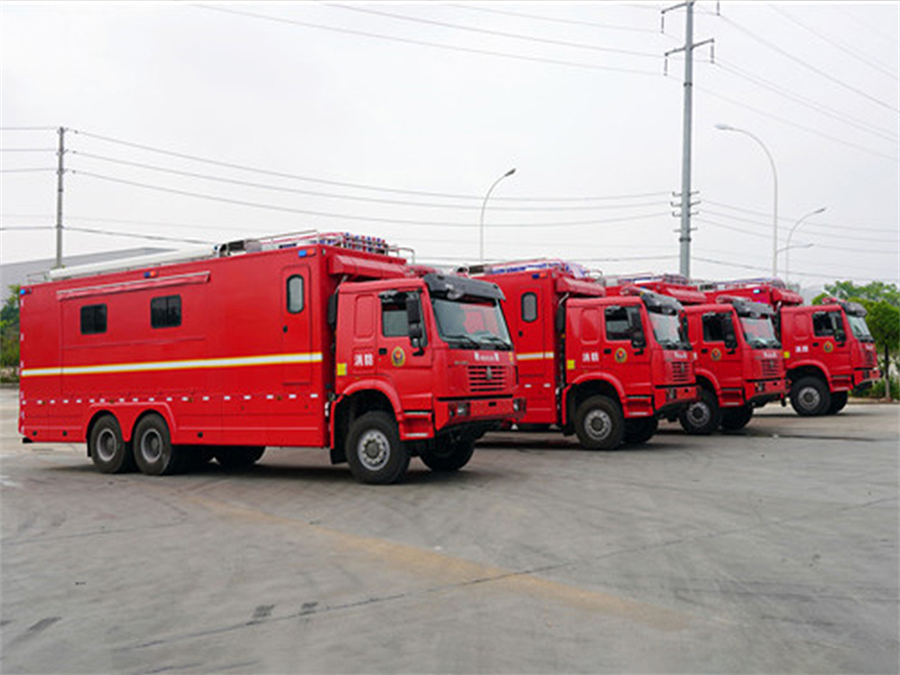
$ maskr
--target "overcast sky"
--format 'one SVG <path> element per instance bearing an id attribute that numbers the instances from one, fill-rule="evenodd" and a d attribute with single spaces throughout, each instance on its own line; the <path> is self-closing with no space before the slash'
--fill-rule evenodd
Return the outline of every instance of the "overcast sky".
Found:
<path id="1" fill-rule="evenodd" d="M 668 11 L 661 31 L 662 4 L 602 2 L 222 3 L 0 3 L 0 54 L 2 58 L 0 225 L 3 263 L 54 257 L 58 126 L 65 133 L 64 255 L 149 245 L 182 246 L 311 229 L 372 234 L 415 250 L 417 260 L 449 266 L 478 262 L 481 208 L 489 187 L 509 169 L 517 171 L 497 184 L 484 210 L 485 257 L 488 261 L 544 257 L 567 258 L 611 274 L 679 271 L 677 196 L 681 189 L 684 59 L 673 51 L 684 44 L 685 8 Z M 900 253 L 900 3 L 720 3 L 696 3 L 694 41 L 714 38 L 714 62 L 709 45 L 695 48 L 692 190 L 696 191 L 691 273 L 700 279 L 771 276 L 774 196 L 771 154 L 777 174 L 779 249 L 789 244 L 789 277 L 808 289 L 838 279 L 898 281 Z M 779 276 L 786 275 L 787 251 L 778 253 Z M 717 122 L 748 133 L 716 130 Z"/>

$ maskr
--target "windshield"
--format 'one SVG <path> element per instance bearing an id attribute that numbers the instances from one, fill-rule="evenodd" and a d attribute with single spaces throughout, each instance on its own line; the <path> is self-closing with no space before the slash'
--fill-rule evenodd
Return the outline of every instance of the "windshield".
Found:
<path id="1" fill-rule="evenodd" d="M 651 311 L 649 313 L 650 320 L 656 341 L 665 349 L 691 349 L 689 344 L 684 326 L 678 315 Z"/>
<path id="2" fill-rule="evenodd" d="M 469 298 L 455 300 L 433 297 L 432 301 L 439 335 L 451 348 L 466 349 L 512 350 L 513 348 L 502 311 L 497 300 L 491 299 L 477 300 Z"/>
<path id="3" fill-rule="evenodd" d="M 853 335 L 862 342 L 874 342 L 874 339 L 869 330 L 864 317 L 847 314 L 847 319 Z"/>
<path id="4" fill-rule="evenodd" d="M 781 345 L 775 334 L 771 317 L 767 316 L 759 317 L 752 317 L 742 316 L 740 320 L 743 330 L 745 340 L 751 347 L 756 349 L 767 348 L 779 348 Z"/>

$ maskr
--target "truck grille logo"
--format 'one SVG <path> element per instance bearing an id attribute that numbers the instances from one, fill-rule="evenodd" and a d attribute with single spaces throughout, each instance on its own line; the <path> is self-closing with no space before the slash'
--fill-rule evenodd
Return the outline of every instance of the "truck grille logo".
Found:
<path id="1" fill-rule="evenodd" d="M 490 366 L 489 365 L 486 369 L 485 374 L 485 378 L 488 382 L 489 381 L 493 380 L 493 372 Z"/>

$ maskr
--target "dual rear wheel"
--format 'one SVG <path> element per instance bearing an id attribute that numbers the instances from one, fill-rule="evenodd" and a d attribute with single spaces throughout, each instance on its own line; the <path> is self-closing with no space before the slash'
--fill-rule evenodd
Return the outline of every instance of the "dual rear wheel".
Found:
<path id="1" fill-rule="evenodd" d="M 214 458 L 226 469 L 247 467 L 259 460 L 264 453 L 265 447 L 226 446 L 222 447 L 172 445 L 169 428 L 164 419 L 156 413 L 150 413 L 141 418 L 135 427 L 131 441 L 125 443 L 119 421 L 111 414 L 104 414 L 94 424 L 88 437 L 88 451 L 96 467 L 103 473 L 122 473 L 138 469 L 146 475 L 168 475 L 198 468 Z"/>

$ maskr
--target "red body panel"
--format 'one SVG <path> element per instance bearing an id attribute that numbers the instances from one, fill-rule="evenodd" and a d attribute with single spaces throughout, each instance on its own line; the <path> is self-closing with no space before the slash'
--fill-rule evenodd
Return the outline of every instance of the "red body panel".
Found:
<path id="1" fill-rule="evenodd" d="M 729 295 L 767 303 L 776 308 L 788 380 L 793 381 L 811 372 L 819 373 L 831 392 L 849 391 L 881 378 L 874 343 L 862 341 L 854 334 L 846 312 L 840 304 L 802 305 L 802 297 L 791 291 L 765 284 L 714 290 L 707 293 L 710 298 Z M 822 313 L 834 315 L 834 323 L 842 327 L 845 340 L 837 339 L 827 324 L 817 319 Z"/>
<path id="2" fill-rule="evenodd" d="M 333 410 L 357 393 L 381 392 L 393 408 L 402 439 L 432 438 L 447 426 L 514 419 L 515 357 L 511 351 L 483 351 L 448 356 L 446 345 L 435 336 L 429 302 L 423 302 L 428 348 L 423 356 L 413 356 L 409 338 L 383 338 L 376 306 L 380 291 L 414 287 L 427 299 L 428 289 L 399 258 L 315 243 L 294 243 L 277 249 L 91 275 L 26 286 L 21 294 L 21 434 L 31 441 L 85 441 L 93 419 L 102 412 L 111 412 L 120 423 L 125 440 L 129 440 L 139 417 L 152 410 L 162 415 L 168 426 L 173 444 L 332 447 L 341 430 L 336 429 Z M 178 296 L 178 324 L 154 327 L 155 308 L 166 314 L 164 298 Z M 471 379 L 486 360 L 494 364 L 497 375 L 487 389 Z M 465 419 L 452 419 L 441 401 L 465 399 L 471 405 Z M 370 335 L 358 333 L 360 319 L 347 308 L 368 303 Z M 331 328 L 327 319 L 329 298 L 339 292 L 337 327 Z M 93 318 L 102 305 L 104 331 L 92 332 Z M 348 277 L 370 281 L 345 282 Z"/>
<path id="3" fill-rule="evenodd" d="M 655 340 L 640 298 L 606 298 L 603 287 L 589 280 L 575 279 L 558 268 L 484 275 L 480 278 L 500 285 L 506 297 L 504 311 L 516 349 L 519 365 L 520 391 L 528 401 L 522 422 L 530 424 L 557 424 L 564 428 L 572 422 L 577 391 L 601 385 L 617 399 L 626 419 L 657 415 L 666 408 L 686 405 L 696 396 L 692 354 L 685 350 L 663 350 Z M 629 339 L 610 341 L 606 339 L 604 311 L 607 307 L 636 306 L 641 313 L 647 344 L 643 349 L 635 349 Z M 558 324 L 562 305 L 564 325 Z"/>

